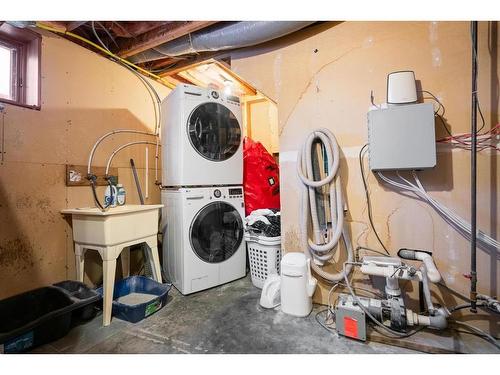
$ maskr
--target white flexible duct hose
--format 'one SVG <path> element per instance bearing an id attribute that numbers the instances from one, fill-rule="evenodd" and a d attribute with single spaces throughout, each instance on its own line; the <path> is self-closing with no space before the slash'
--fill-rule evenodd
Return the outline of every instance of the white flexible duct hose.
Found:
<path id="1" fill-rule="evenodd" d="M 340 160 L 339 147 L 336 139 L 332 132 L 323 128 L 313 131 L 307 138 L 302 148 L 298 153 L 297 166 L 297 174 L 303 183 L 302 198 L 302 204 L 300 212 L 301 232 L 304 253 L 308 259 L 312 257 L 311 266 L 318 276 L 331 282 L 337 282 L 343 279 L 345 275 L 344 271 L 334 274 L 326 273 L 318 264 L 323 264 L 330 260 L 335 255 L 340 238 L 343 239 L 348 256 L 347 262 L 353 262 L 353 251 L 349 236 L 344 225 L 344 206 L 339 167 Z M 316 188 L 328 186 L 329 190 L 332 228 L 329 234 L 329 240 L 325 243 L 319 224 L 318 214 L 316 204 Z M 318 181 L 314 180 L 312 157 L 313 144 L 318 138 L 324 146 L 328 161 L 328 175 L 322 180 Z M 308 234 L 309 218 L 311 219 L 314 236 L 314 241 L 310 239 Z M 345 271 L 348 275 L 353 267 L 349 265 Z"/>

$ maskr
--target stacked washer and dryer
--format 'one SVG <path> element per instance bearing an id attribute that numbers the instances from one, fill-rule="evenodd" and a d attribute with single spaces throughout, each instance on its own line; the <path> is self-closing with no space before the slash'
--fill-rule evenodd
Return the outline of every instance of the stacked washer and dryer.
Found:
<path id="1" fill-rule="evenodd" d="M 162 129 L 162 188 L 161 198 L 164 205 L 162 216 L 163 244 L 163 265 L 169 279 L 181 293 L 185 295 L 232 281 L 245 276 L 246 272 L 246 250 L 243 238 L 244 230 L 243 166 L 241 109 L 238 97 L 224 95 L 216 90 L 189 85 L 178 85 L 162 104 L 162 113 L 166 114 Z"/>

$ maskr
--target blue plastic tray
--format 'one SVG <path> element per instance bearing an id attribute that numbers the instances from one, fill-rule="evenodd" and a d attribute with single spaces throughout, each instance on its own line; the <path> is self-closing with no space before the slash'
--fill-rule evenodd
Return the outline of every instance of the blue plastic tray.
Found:
<path id="1" fill-rule="evenodd" d="M 119 319 L 135 323 L 151 315 L 162 308 L 167 302 L 168 293 L 171 288 L 171 284 L 161 284 L 152 279 L 142 276 L 132 276 L 121 280 L 115 284 L 114 289 L 113 298 L 112 315 Z M 134 305 L 129 305 L 121 303 L 115 300 L 132 293 L 142 293 L 158 296 L 147 302 Z M 103 287 L 96 289 L 99 294 L 103 295 Z"/>

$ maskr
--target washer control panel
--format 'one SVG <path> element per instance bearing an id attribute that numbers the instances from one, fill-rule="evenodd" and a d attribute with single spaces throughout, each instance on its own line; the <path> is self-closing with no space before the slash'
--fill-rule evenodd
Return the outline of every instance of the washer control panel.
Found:
<path id="1" fill-rule="evenodd" d="M 232 198 L 242 198 L 243 196 L 243 189 L 241 188 L 230 188 L 228 189 L 229 197 Z"/>

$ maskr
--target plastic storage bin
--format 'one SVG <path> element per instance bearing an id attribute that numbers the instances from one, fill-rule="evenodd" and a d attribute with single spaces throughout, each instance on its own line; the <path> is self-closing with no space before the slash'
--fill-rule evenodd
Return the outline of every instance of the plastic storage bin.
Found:
<path id="1" fill-rule="evenodd" d="M 249 257 L 251 275 L 251 279 L 254 286 L 261 289 L 269 274 L 274 273 L 280 274 L 281 250 L 281 237 L 268 237 L 255 235 L 246 232 L 244 237 L 246 241 Z"/>
<path id="2" fill-rule="evenodd" d="M 83 319 L 91 319 L 95 314 L 94 306 L 101 300 L 101 296 L 83 284 L 75 281 L 66 281 L 51 286 L 40 288 L 11 297 L 0 301 L 0 353 L 19 353 L 27 351 L 35 347 L 58 339 L 66 335 L 74 324 Z"/>
<path id="3" fill-rule="evenodd" d="M 162 308 L 167 302 L 168 293 L 172 284 L 161 284 L 152 279 L 142 276 L 132 276 L 121 280 L 114 285 L 112 313 L 113 316 L 123 320 L 135 323 L 151 315 Z M 151 298 L 144 302 L 134 304 L 121 302 L 119 300 L 132 294 L 138 294 L 140 298 L 151 294 Z M 102 287 L 95 290 L 102 295 L 103 291 Z"/>

